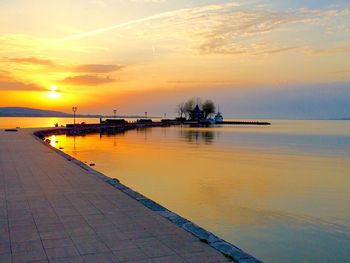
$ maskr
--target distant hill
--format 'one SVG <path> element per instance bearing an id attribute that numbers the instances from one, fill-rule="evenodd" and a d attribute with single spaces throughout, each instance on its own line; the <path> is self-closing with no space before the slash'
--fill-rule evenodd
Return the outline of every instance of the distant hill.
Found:
<path id="1" fill-rule="evenodd" d="M 57 111 L 53 111 L 37 109 L 22 107 L 0 107 L 0 117 L 72 117 L 73 115 L 74 114 Z M 76 117 L 85 118 L 101 118 L 99 117 L 108 118 L 114 118 L 114 116 L 112 115 L 108 115 L 88 114 L 76 114 Z M 119 116 L 121 115 L 115 117 L 120 118 L 142 118 L 145 117 L 140 115 L 124 116 Z M 161 118 L 158 116 L 149 116 L 149 118 Z"/>
<path id="2" fill-rule="evenodd" d="M 53 111 L 43 110 L 30 108 L 20 107 L 0 107 L 0 117 L 51 117 L 68 117 L 72 116 L 72 114 L 64 113 L 65 112 Z"/>

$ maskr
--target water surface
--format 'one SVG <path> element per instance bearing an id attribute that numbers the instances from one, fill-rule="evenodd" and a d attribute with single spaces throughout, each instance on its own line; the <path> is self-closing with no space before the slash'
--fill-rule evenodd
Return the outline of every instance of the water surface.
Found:
<path id="1" fill-rule="evenodd" d="M 122 134 L 110 135 L 91 134 L 82 137 L 54 136 L 50 139 L 55 147 L 63 147 L 65 152 L 83 161 L 96 164 L 95 168 L 109 176 L 118 178 L 125 184 L 181 215 L 191 220 L 266 262 L 350 262 L 350 121 L 273 121 L 272 126 L 226 126 L 207 128 L 174 127 L 133 130 Z"/>
<path id="2" fill-rule="evenodd" d="M 15 128 L 17 127 L 22 128 L 53 127 L 57 124 L 60 126 L 62 125 L 64 126 L 69 123 L 73 123 L 74 122 L 73 118 L 67 117 L 68 118 L 56 117 L 0 117 L 0 128 Z M 99 118 L 76 118 L 76 123 L 83 123 L 81 122 L 90 123 L 99 123 Z"/>

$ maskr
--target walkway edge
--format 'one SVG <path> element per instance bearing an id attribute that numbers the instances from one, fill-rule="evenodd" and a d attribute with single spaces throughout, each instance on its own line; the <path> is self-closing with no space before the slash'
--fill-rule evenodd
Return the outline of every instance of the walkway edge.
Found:
<path id="1" fill-rule="evenodd" d="M 195 236 L 201 241 L 209 245 L 229 258 L 238 263 L 263 263 L 259 260 L 230 243 L 222 239 L 192 222 L 184 218 L 169 210 L 161 205 L 137 192 L 121 183 L 120 183 L 118 179 L 113 179 L 99 172 L 77 159 L 50 145 L 42 139 L 46 136 L 56 134 L 54 128 L 49 130 L 38 130 L 33 133 L 33 137 L 43 144 L 51 149 L 61 156 L 75 164 L 86 171 L 121 191 L 148 208 L 174 224 Z M 57 129 L 57 134 L 62 134 L 62 129 Z"/>

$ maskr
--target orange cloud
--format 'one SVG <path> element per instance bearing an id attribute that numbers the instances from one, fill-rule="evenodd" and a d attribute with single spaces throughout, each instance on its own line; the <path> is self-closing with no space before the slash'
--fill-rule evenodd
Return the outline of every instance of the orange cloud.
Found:
<path id="1" fill-rule="evenodd" d="M 10 62 L 24 64 L 33 64 L 37 65 L 52 66 L 56 64 L 53 61 L 45 59 L 41 59 L 36 57 L 27 57 L 9 58 L 5 57 L 4 60 Z"/>
<path id="2" fill-rule="evenodd" d="M 100 73 L 108 73 L 120 70 L 124 68 L 126 66 L 120 65 L 115 65 L 97 64 L 85 64 L 84 65 L 76 66 L 78 67 L 74 68 L 74 71 L 79 72 Z"/>
<path id="3" fill-rule="evenodd" d="M 45 89 L 41 87 L 34 84 L 28 84 L 20 82 L 14 81 L 0 81 L 0 90 L 13 91 L 44 91 Z"/>
<path id="4" fill-rule="evenodd" d="M 78 76 L 74 76 L 65 78 L 62 82 L 65 84 L 76 85 L 85 86 L 83 85 L 90 86 L 94 86 L 101 85 L 109 83 L 115 82 L 116 80 L 109 77 L 101 77 L 93 75 L 80 75 Z"/>

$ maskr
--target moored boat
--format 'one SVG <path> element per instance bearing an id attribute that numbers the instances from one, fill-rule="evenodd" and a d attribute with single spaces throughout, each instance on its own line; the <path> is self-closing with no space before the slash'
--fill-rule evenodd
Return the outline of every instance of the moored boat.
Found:
<path id="1" fill-rule="evenodd" d="M 215 116 L 215 123 L 218 123 L 223 122 L 223 117 L 221 112 L 219 110 Z"/>

